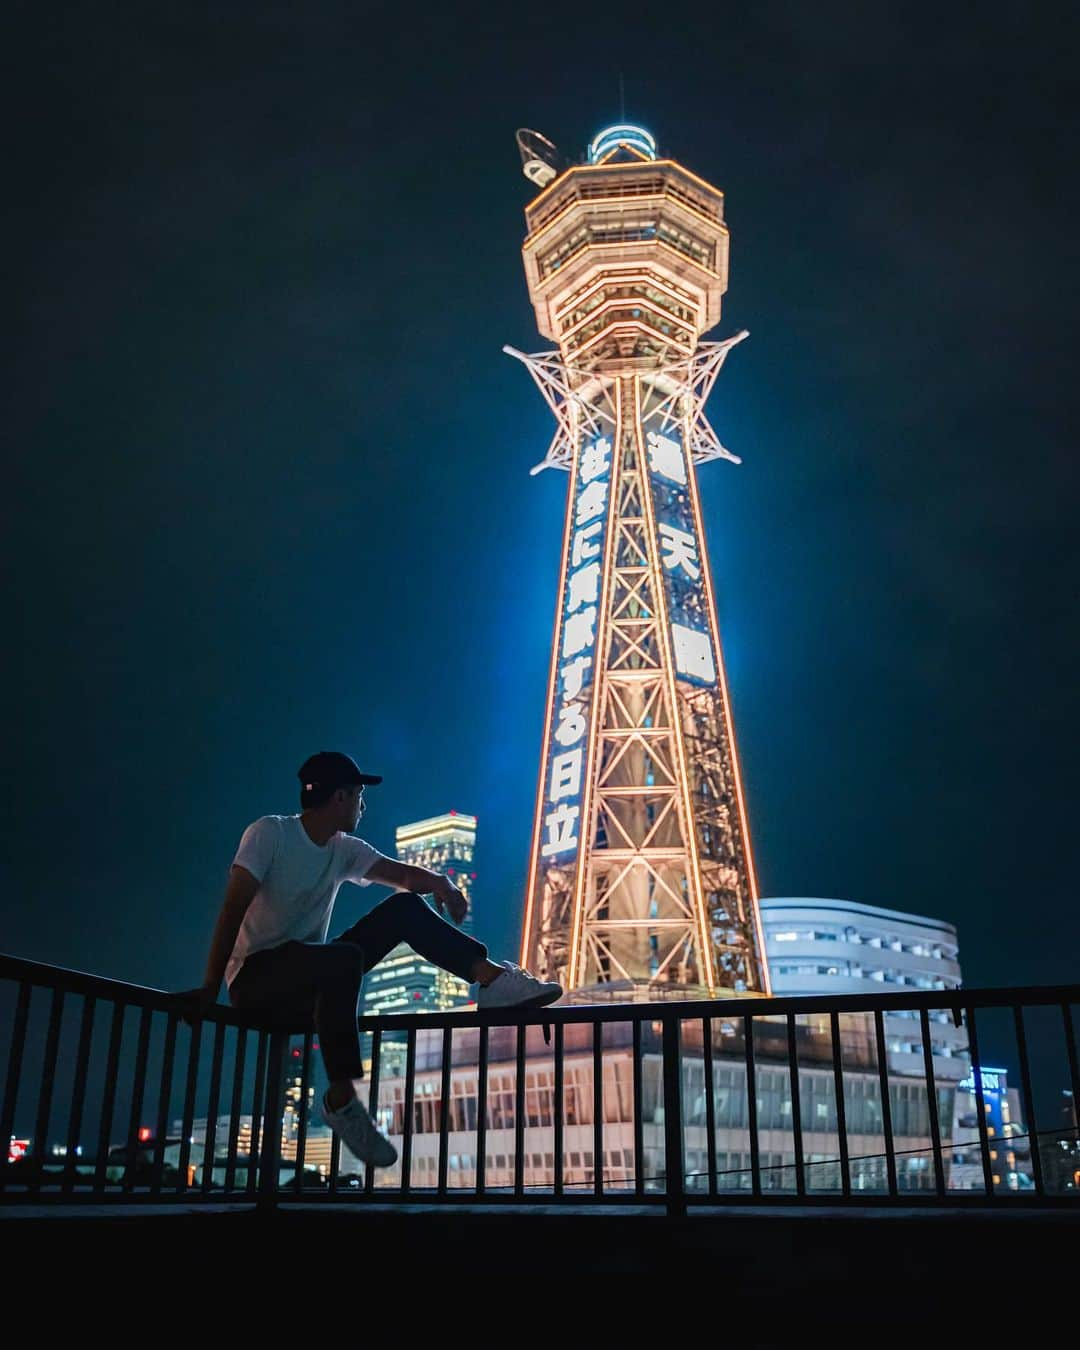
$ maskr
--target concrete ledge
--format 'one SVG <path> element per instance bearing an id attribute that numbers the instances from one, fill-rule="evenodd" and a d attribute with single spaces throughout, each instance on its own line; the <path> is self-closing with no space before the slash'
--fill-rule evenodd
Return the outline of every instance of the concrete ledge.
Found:
<path id="1" fill-rule="evenodd" d="M 636 1344 L 657 1320 L 668 1337 L 738 1333 L 740 1349 L 776 1350 L 842 1343 L 930 1350 L 972 1333 L 974 1309 L 991 1310 L 994 1330 L 1051 1328 L 1057 1315 L 1074 1316 L 1080 1210 L 775 1209 L 701 1210 L 673 1221 L 656 1208 L 502 1208 L 377 1205 L 285 1205 L 267 1214 L 252 1207 L 183 1203 L 152 1206 L 0 1206 L 0 1226 L 8 1269 L 6 1306 L 40 1310 L 85 1331 L 88 1308 L 107 1307 L 113 1329 L 147 1325 L 139 1309 L 154 1308 L 170 1337 L 229 1339 L 294 1331 L 303 1338 L 378 1334 L 391 1326 L 410 1335 L 462 1335 L 464 1308 L 506 1315 L 530 1344 L 542 1331 L 558 1343 L 629 1332 Z"/>

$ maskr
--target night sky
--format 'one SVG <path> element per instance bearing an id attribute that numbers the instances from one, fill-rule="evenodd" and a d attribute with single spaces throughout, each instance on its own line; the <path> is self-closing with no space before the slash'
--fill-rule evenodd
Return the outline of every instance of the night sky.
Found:
<path id="1" fill-rule="evenodd" d="M 339 747 L 384 776 L 360 832 L 390 853 L 395 824 L 453 808 L 479 815 L 477 927 L 498 955 L 517 955 L 567 478 L 528 475 L 550 440 L 551 419 L 525 372 L 500 346 L 541 350 L 520 262 L 526 200 L 513 131 L 535 126 L 572 156 L 625 105 L 671 155 L 726 191 L 731 283 L 715 338 L 750 329 L 726 365 L 708 409 L 720 437 L 745 463 L 707 465 L 700 479 L 762 894 L 839 897 L 937 916 L 958 924 L 965 983 L 976 986 L 1076 981 L 1077 461 L 1075 117 L 1076 19 L 1062 7 L 756 3 L 631 12 L 624 7 L 373 6 L 313 4 L 19 7 L 8 50 L 6 479 L 5 753 L 1 951 L 161 988 L 199 982 L 224 880 L 240 832 L 257 815 L 297 810 L 295 768 L 313 750 Z M 344 888 L 331 931 L 339 931 L 383 893 Z"/>

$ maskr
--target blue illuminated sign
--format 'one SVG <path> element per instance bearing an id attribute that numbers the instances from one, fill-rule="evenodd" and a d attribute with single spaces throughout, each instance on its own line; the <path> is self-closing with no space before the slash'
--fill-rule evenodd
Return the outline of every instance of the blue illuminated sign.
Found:
<path id="1" fill-rule="evenodd" d="M 958 1085 L 959 1089 L 975 1093 L 976 1089 L 975 1073 L 977 1072 L 981 1081 L 984 1096 L 995 1095 L 1006 1091 L 1007 1069 L 987 1068 L 977 1069 L 974 1065 L 972 1070 Z"/>
<path id="2" fill-rule="evenodd" d="M 612 466 L 612 442 L 605 436 L 584 442 L 578 457 L 573 485 L 572 518 L 556 657 L 558 665 L 550 727 L 550 739 L 545 779 L 541 857 L 548 862 L 568 862 L 580 845 L 581 806 L 592 689 L 596 671 L 596 649 L 602 599 L 601 590 Z"/>
<path id="3" fill-rule="evenodd" d="M 656 142 L 650 133 L 642 127 L 631 124 L 618 124 L 606 128 L 596 135 L 588 148 L 588 156 L 590 164 L 595 164 L 611 151 L 621 146 L 630 146 L 650 160 L 655 160 L 657 156 Z"/>
<path id="4" fill-rule="evenodd" d="M 699 545 L 690 490 L 687 457 L 680 432 L 674 426 L 662 432 L 646 431 L 646 452 L 670 627 L 672 648 L 677 678 L 695 685 L 709 687 L 717 683 L 717 662 L 712 639 L 702 553 Z"/>

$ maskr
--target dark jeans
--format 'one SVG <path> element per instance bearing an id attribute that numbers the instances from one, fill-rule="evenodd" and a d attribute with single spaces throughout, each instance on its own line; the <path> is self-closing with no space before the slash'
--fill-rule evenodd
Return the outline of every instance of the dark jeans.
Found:
<path id="1" fill-rule="evenodd" d="M 487 948 L 437 914 L 417 893 L 399 892 L 387 898 L 340 936 L 325 944 L 292 941 L 248 956 L 230 986 L 230 1003 L 243 1012 L 272 1014 L 275 1023 L 295 1021 L 298 1028 L 313 1022 L 330 1082 L 363 1076 L 357 1020 L 359 995 L 363 976 L 399 943 L 405 942 L 424 958 L 468 982 L 476 962 L 487 957 Z"/>

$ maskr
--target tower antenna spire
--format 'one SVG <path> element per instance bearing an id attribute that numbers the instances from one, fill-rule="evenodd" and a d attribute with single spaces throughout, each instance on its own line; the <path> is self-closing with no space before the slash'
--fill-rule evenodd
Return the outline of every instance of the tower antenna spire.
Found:
<path id="1" fill-rule="evenodd" d="M 626 115 L 625 112 L 625 102 L 624 79 L 623 73 L 619 72 L 619 79 L 620 115 L 620 121 L 625 122 Z"/>

